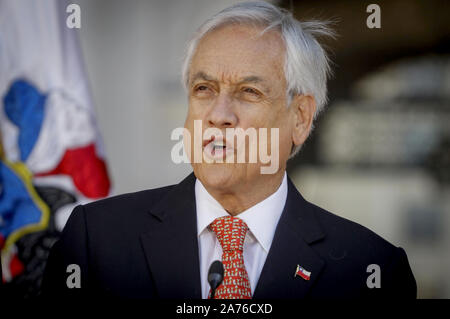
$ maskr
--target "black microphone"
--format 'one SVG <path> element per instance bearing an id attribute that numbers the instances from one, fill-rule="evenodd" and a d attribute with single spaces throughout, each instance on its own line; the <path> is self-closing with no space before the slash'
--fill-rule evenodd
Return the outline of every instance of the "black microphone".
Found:
<path id="1" fill-rule="evenodd" d="M 224 268 L 222 262 L 218 260 L 215 260 L 211 265 L 209 269 L 208 276 L 208 281 L 210 285 L 211 289 L 211 299 L 214 299 L 215 295 L 215 291 L 220 284 L 222 283 L 224 275 Z"/>

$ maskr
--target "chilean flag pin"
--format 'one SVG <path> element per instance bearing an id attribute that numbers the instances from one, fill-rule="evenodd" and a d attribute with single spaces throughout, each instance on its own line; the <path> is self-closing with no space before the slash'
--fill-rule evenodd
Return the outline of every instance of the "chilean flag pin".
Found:
<path id="1" fill-rule="evenodd" d="M 311 272 L 307 271 L 299 265 L 297 265 L 296 271 L 294 277 L 294 279 L 297 275 L 301 277 L 305 280 L 310 280 L 310 278 Z"/>

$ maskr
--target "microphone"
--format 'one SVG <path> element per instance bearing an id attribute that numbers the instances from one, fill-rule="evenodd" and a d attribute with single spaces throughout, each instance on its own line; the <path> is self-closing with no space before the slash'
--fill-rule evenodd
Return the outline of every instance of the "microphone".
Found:
<path id="1" fill-rule="evenodd" d="M 218 260 L 215 260 L 211 265 L 209 269 L 208 276 L 208 281 L 210 285 L 211 289 L 211 299 L 215 299 L 215 291 L 220 284 L 222 283 L 224 275 L 224 268 L 222 262 Z"/>

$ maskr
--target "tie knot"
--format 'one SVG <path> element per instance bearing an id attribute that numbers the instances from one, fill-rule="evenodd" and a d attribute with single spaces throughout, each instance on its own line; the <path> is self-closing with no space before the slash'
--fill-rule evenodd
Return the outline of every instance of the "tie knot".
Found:
<path id="1" fill-rule="evenodd" d="M 223 251 L 234 251 L 236 250 L 243 251 L 243 246 L 245 237 L 248 230 L 248 227 L 244 221 L 239 218 L 231 216 L 223 216 L 225 217 L 220 217 L 214 220 L 209 226 L 212 231 L 214 231 L 222 247 Z"/>

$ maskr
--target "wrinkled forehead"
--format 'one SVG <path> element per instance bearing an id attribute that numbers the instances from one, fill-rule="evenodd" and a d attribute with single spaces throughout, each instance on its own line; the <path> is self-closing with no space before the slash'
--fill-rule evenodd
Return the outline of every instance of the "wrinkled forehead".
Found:
<path id="1" fill-rule="evenodd" d="M 251 76 L 265 77 L 277 79 L 280 75 L 284 77 L 284 67 L 285 51 L 284 42 L 279 32 L 275 30 L 271 30 L 264 32 L 264 28 L 259 26 L 236 24 L 233 24 L 220 27 L 208 32 L 200 40 L 192 60 L 189 78 L 190 83 L 199 72 L 212 76 L 226 78 L 231 81 L 238 81 Z"/>

